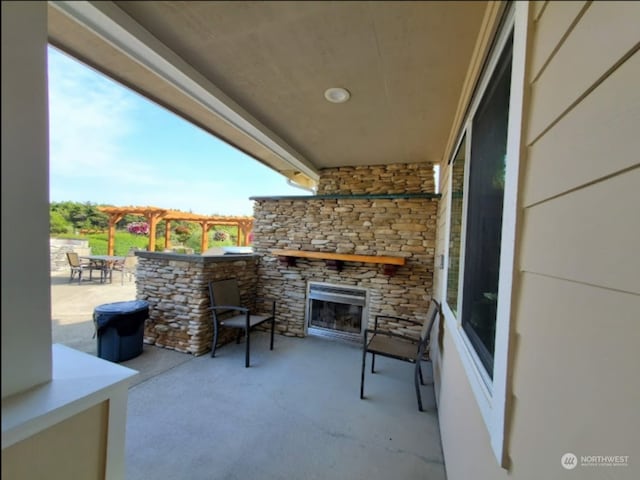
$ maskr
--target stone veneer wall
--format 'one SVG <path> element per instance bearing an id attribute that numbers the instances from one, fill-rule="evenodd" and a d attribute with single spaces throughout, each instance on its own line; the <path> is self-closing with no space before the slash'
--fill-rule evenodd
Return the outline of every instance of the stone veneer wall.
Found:
<path id="1" fill-rule="evenodd" d="M 150 307 L 150 317 L 145 323 L 144 342 L 198 356 L 210 351 L 213 333 L 208 286 L 208 281 L 234 278 L 238 280 L 242 302 L 250 307 L 249 299 L 255 296 L 257 285 L 257 268 L 258 258 L 254 255 L 232 255 L 205 257 L 198 255 L 187 255 L 153 252 L 137 252 L 139 259 L 137 269 L 137 299 L 149 301 Z M 222 329 L 220 336 L 220 345 L 236 338 L 234 331 Z"/>
<path id="2" fill-rule="evenodd" d="M 409 164 L 397 164 L 374 166 L 363 166 L 343 167 L 331 169 L 325 169 L 321 171 L 317 194 L 395 194 L 418 193 L 435 193 L 433 165 L 429 163 L 411 163 Z"/>
<path id="3" fill-rule="evenodd" d="M 259 295 L 278 299 L 276 328 L 279 333 L 290 336 L 305 336 L 304 326 L 307 282 L 312 281 L 355 286 L 367 288 L 369 292 L 369 324 L 378 313 L 423 321 L 432 292 L 438 198 L 360 199 L 356 198 L 316 199 L 309 197 L 302 199 L 280 198 L 271 199 L 257 198 L 254 210 L 254 250 L 261 258 L 258 269 L 258 289 Z M 365 167 L 346 167 L 321 171 L 318 194 L 383 194 L 434 193 L 433 165 L 424 163 Z M 382 265 L 346 262 L 341 272 L 329 270 L 322 260 L 298 259 L 295 267 L 284 266 L 269 252 L 275 248 L 370 255 L 406 257 L 406 263 L 392 276 L 384 275 Z M 388 322 L 381 327 L 391 331 L 406 331 L 408 324 L 403 322 Z"/>

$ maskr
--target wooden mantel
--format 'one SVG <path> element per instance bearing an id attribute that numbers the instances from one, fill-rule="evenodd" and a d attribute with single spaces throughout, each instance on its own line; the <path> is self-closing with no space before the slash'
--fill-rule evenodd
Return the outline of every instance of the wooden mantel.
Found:
<path id="1" fill-rule="evenodd" d="M 383 256 L 374 256 L 351 254 L 345 254 L 314 251 L 275 249 L 271 251 L 280 261 L 283 265 L 292 266 L 296 266 L 296 258 L 304 258 L 325 260 L 327 267 L 341 272 L 344 262 L 357 262 L 375 264 L 384 264 L 384 273 L 387 275 L 393 275 L 398 267 L 405 265 L 405 258 L 401 257 Z"/>

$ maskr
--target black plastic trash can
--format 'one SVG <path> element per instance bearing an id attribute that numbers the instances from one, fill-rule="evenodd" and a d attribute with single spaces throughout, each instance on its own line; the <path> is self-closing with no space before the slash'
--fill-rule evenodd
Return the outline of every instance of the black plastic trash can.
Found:
<path id="1" fill-rule="evenodd" d="M 139 300 L 102 304 L 95 308 L 93 317 L 97 335 L 97 347 L 98 357 L 113 362 L 121 362 L 134 358 L 142 353 L 143 347 L 144 324 L 149 315 L 149 302 Z"/>

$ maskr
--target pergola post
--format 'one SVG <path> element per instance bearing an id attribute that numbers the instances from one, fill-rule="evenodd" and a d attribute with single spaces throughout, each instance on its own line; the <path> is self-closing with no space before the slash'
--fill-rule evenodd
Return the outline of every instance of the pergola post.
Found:
<path id="1" fill-rule="evenodd" d="M 115 241 L 115 228 L 117 223 L 123 218 L 123 214 L 114 213 L 110 214 L 109 213 L 109 217 L 108 238 L 107 251 L 108 255 L 114 255 Z"/>
<path id="2" fill-rule="evenodd" d="M 165 223 L 165 249 L 167 249 L 171 248 L 170 226 L 171 224 L 170 220 L 166 220 Z"/>
<path id="3" fill-rule="evenodd" d="M 200 222 L 201 230 L 202 228 L 201 245 L 201 254 L 205 252 L 207 250 L 208 246 L 208 232 L 210 225 L 208 222 L 204 221 Z"/>
<path id="4" fill-rule="evenodd" d="M 250 220 L 246 220 L 248 221 L 243 220 L 238 222 L 238 245 L 242 245 L 244 246 L 248 245 L 248 237 L 252 227 L 253 222 Z"/>
<path id="5" fill-rule="evenodd" d="M 165 212 L 160 213 L 154 212 L 148 212 L 147 217 L 149 225 L 149 238 L 148 251 L 152 252 L 155 251 L 155 245 L 157 225 L 158 220 Z"/>

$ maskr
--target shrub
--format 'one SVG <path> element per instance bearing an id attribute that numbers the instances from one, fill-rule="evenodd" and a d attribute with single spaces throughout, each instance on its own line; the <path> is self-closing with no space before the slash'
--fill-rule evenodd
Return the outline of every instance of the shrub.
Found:
<path id="1" fill-rule="evenodd" d="M 174 231 L 178 240 L 180 243 L 184 243 L 191 237 L 192 233 L 190 228 L 186 225 L 179 225 L 175 227 Z"/>

